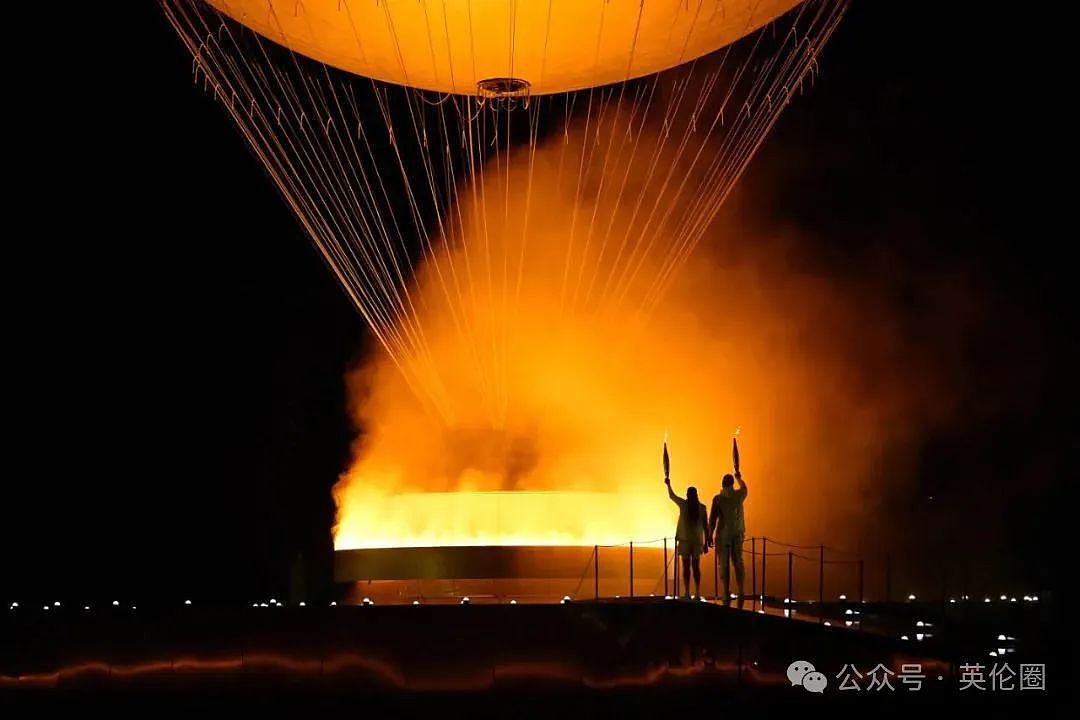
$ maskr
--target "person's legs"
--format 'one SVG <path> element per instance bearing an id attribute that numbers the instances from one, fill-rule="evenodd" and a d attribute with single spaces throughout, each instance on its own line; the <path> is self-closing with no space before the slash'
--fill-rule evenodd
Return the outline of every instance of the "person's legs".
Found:
<path id="1" fill-rule="evenodd" d="M 734 566 L 735 577 L 740 608 L 742 606 L 744 590 L 744 578 L 745 572 L 742 548 L 744 539 L 742 535 L 734 537 L 730 539 L 732 550 L 732 562 Z"/>
<path id="2" fill-rule="evenodd" d="M 692 567 L 695 589 L 695 596 L 700 598 L 701 594 L 700 589 L 701 572 L 700 567 L 700 558 L 697 554 L 692 557 Z"/>
<path id="3" fill-rule="evenodd" d="M 729 558 L 730 548 L 729 541 L 725 538 L 719 538 L 717 548 L 720 576 L 723 589 L 723 602 L 728 603 L 730 599 L 729 570 Z"/>
<path id="4" fill-rule="evenodd" d="M 690 594 L 691 556 L 688 554 L 682 556 L 683 572 L 683 591 L 687 598 Z"/>

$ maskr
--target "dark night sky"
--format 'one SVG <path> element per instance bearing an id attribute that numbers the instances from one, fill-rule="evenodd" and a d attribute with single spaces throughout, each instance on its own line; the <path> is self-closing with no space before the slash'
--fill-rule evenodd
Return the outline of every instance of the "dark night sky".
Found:
<path id="1" fill-rule="evenodd" d="M 0 596 L 190 593 L 246 598 L 281 589 L 289 552 L 326 550 L 332 510 L 328 490 L 349 456 L 343 373 L 368 347 L 364 326 L 220 108 L 191 82 L 190 60 L 156 7 L 143 1 L 108 18 L 79 17 L 53 34 L 50 18 L 28 18 L 12 26 L 28 28 L 9 60 L 7 162 L 5 295 L 6 465 L 2 514 L 5 557 Z M 1068 251 L 1076 232 L 1060 224 L 1058 208 L 1068 208 L 1065 153 L 1056 125 L 1061 90 L 1052 79 L 1056 47 L 1034 19 L 996 16 L 986 4 L 858 0 L 824 57 L 818 86 L 790 109 L 744 179 L 742 193 L 768 192 L 757 221 L 767 227 L 795 226 L 807 242 L 800 260 L 810 272 L 851 278 L 884 253 L 889 259 L 888 290 L 909 309 L 918 351 L 948 356 L 966 422 L 926 438 L 911 496 L 892 499 L 916 546 L 961 542 L 970 523 L 1002 523 L 993 552 L 1010 574 L 1044 584 L 1052 580 L 1053 562 L 1035 555 L 1048 544 L 1077 446 L 1070 366 L 1076 349 L 1071 330 Z M 936 318 L 931 291 L 962 275 L 973 322 Z M 973 495 L 996 497 L 1007 521 L 971 510 Z M 908 514 L 914 499 L 931 491 L 943 499 L 932 512 Z"/>

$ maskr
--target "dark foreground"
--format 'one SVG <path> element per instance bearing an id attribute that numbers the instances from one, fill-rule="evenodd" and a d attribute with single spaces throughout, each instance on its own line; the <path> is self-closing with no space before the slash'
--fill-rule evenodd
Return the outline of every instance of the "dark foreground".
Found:
<path id="1" fill-rule="evenodd" d="M 147 709 L 245 705 L 272 711 L 354 708 L 371 717 L 454 715 L 513 717 L 566 716 L 639 716 L 681 709 L 740 706 L 801 708 L 959 704 L 969 706 L 1036 708 L 1047 704 L 1049 691 L 1020 687 L 1020 665 L 1044 664 L 1045 687 L 1053 689 L 1055 667 L 1035 650 L 1021 649 L 998 660 L 972 645 L 931 637 L 921 641 L 696 603 L 645 599 L 637 601 L 556 605 L 452 605 L 229 609 L 184 607 L 161 610 L 8 614 L 0 645 L 0 704 L 80 708 L 105 704 Z M 795 661 L 808 661 L 824 678 L 820 694 L 790 684 L 787 668 Z M 990 675 L 993 665 L 1007 663 L 1016 675 L 1011 684 Z"/>

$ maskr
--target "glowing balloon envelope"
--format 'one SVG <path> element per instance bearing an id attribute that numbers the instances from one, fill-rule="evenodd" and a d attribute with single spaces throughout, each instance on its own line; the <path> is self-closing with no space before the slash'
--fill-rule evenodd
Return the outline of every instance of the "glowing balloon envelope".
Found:
<path id="1" fill-rule="evenodd" d="M 800 0 L 718 0 L 709 3 L 665 0 L 208 0 L 210 5 L 266 37 L 294 51 L 346 71 L 397 84 L 441 92 L 475 94 L 479 83 L 495 79 L 514 79 L 528 83 L 532 95 L 555 93 L 597 86 L 651 74 L 698 58 L 758 29 L 799 4 Z"/>

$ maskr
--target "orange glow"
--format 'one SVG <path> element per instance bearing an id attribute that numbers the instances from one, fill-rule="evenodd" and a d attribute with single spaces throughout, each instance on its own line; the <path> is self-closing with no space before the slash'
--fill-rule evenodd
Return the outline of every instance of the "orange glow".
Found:
<path id="1" fill-rule="evenodd" d="M 350 493 L 350 511 L 338 534 L 337 549 L 364 548 L 515 545 L 556 546 L 624 543 L 630 537 L 641 539 L 659 539 L 671 533 L 669 514 L 656 512 L 655 502 L 641 502 L 633 495 L 571 491 L 440 492 L 387 494 L 359 489 Z M 596 507 L 604 507 L 604 513 L 595 513 Z"/>
<path id="2" fill-rule="evenodd" d="M 793 541 L 847 543 L 867 511 L 860 490 L 873 483 L 883 449 L 907 441 L 925 401 L 898 379 L 908 371 L 897 334 L 871 296 L 852 302 L 846 290 L 790 268 L 790 238 L 757 237 L 729 213 L 708 233 L 706 251 L 695 254 L 659 300 L 656 283 L 668 269 L 674 237 L 648 238 L 647 213 L 684 213 L 683 201 L 646 170 L 653 142 L 646 132 L 633 155 L 608 159 L 601 151 L 583 158 L 562 138 L 485 170 L 483 189 L 465 186 L 443 242 L 422 266 L 414 293 L 416 313 L 402 330 L 423 336 L 426 352 L 408 359 L 407 373 L 381 354 L 359 367 L 349 377 L 350 409 L 359 429 L 352 465 L 335 486 L 337 549 L 448 545 L 590 545 L 649 540 L 673 534 L 677 513 L 663 486 L 662 442 L 669 437 L 672 486 L 682 496 L 694 484 L 706 505 L 731 467 L 732 431 L 737 427 L 742 471 L 751 489 L 746 512 L 748 533 Z M 574 196 L 578 175 L 595 191 L 587 198 Z M 604 190 L 603 179 L 630 178 Z M 639 189 L 646 210 L 634 211 Z"/>
<path id="3" fill-rule="evenodd" d="M 663 681 L 665 676 L 684 677 L 700 674 L 708 668 L 700 661 L 683 667 L 662 663 L 639 672 L 601 678 L 592 677 L 576 663 L 565 661 L 517 661 L 498 663 L 492 668 L 481 668 L 461 676 L 438 675 L 408 678 L 395 661 L 356 653 L 342 653 L 319 660 L 274 653 L 259 653 L 235 662 L 195 659 L 150 661 L 126 667 L 122 674 L 129 676 L 170 674 L 179 670 L 182 663 L 186 671 L 232 673 L 254 668 L 281 670 L 298 675 L 314 676 L 324 673 L 331 675 L 360 671 L 369 674 L 388 687 L 418 691 L 466 691 L 489 690 L 498 680 L 554 680 L 573 684 L 580 683 L 595 689 L 612 689 L 629 686 L 647 686 Z M 0 673 L 0 687 L 43 687 L 54 688 L 62 684 L 62 677 L 72 678 L 91 672 L 100 672 L 112 678 L 120 674 L 120 669 L 103 661 L 94 661 L 75 665 L 64 666 L 54 672 L 13 676 Z M 715 662 L 711 669 L 731 672 L 738 668 L 734 663 Z"/>
<path id="4" fill-rule="evenodd" d="M 435 2 L 408 0 L 381 2 L 345 2 L 338 0 L 209 0 L 211 5 L 277 43 L 338 68 L 377 79 L 438 91 L 473 94 L 480 79 L 517 76 L 530 82 L 535 94 L 558 92 L 611 83 L 669 68 L 709 53 L 762 26 L 797 5 L 799 0 L 729 0 L 706 11 L 683 0 L 651 0 L 646 3 L 585 0 Z"/>

